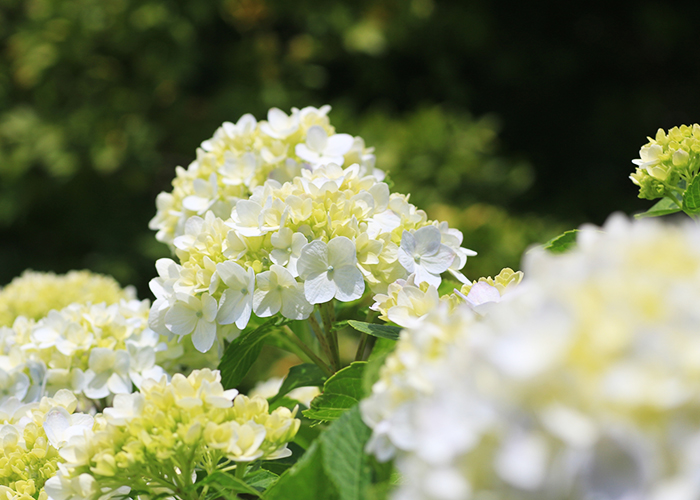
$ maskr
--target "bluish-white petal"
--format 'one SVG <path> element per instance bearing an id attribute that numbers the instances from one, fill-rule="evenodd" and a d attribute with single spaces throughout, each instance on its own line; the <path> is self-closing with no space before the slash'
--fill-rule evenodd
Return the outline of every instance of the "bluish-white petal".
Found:
<path id="1" fill-rule="evenodd" d="M 361 297 L 365 288 L 365 283 L 361 272 L 354 266 L 345 266 L 334 270 L 334 275 L 333 279 L 337 287 L 335 297 L 340 301 L 345 302 L 355 300 Z"/>
<path id="2" fill-rule="evenodd" d="M 210 350 L 216 338 L 216 324 L 199 319 L 198 323 L 192 336 L 192 341 L 195 348 L 199 351 L 204 353 Z"/>
<path id="3" fill-rule="evenodd" d="M 176 301 L 165 314 L 165 326 L 173 333 L 181 336 L 189 334 L 194 330 L 197 320 L 197 318 L 194 310 L 184 303 L 180 301 Z"/>
<path id="4" fill-rule="evenodd" d="M 355 245 L 349 238 L 342 236 L 329 240 L 328 247 L 328 262 L 334 269 L 347 266 L 355 266 L 357 262 Z"/>

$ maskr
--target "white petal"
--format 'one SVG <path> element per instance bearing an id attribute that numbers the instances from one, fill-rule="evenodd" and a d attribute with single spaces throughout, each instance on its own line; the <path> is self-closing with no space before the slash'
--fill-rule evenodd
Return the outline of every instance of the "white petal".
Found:
<path id="1" fill-rule="evenodd" d="M 329 279 L 327 273 L 323 272 L 318 274 L 309 276 L 304 283 L 304 293 L 306 298 L 311 304 L 324 303 L 329 301 L 336 295 L 336 286 L 334 282 Z"/>
<path id="2" fill-rule="evenodd" d="M 195 327 L 197 319 L 194 311 L 182 302 L 176 301 L 165 314 L 165 325 L 171 332 L 177 335 L 186 335 L 192 332 Z"/>
<path id="3" fill-rule="evenodd" d="M 415 252 L 421 255 L 430 255 L 435 253 L 438 251 L 441 240 L 441 235 L 439 230 L 436 226 L 428 225 L 430 226 L 425 226 L 415 231 L 413 235 L 416 243 Z"/>
<path id="4" fill-rule="evenodd" d="M 294 288 L 287 288 L 282 294 L 282 306 L 281 311 L 283 316 L 289 319 L 299 320 L 308 318 L 313 310 L 313 306 L 306 299 L 303 292 L 304 286 L 300 283 Z"/>
<path id="5" fill-rule="evenodd" d="M 268 317 L 273 315 L 280 311 L 282 301 L 280 292 L 276 290 L 274 290 L 261 294 L 256 291 L 254 300 L 255 308 L 255 314 L 260 317 Z"/>
<path id="6" fill-rule="evenodd" d="M 335 156 L 343 156 L 351 149 L 354 141 L 353 137 L 348 134 L 336 134 L 328 138 L 326 146 L 324 150 L 324 155 Z"/>
<path id="7" fill-rule="evenodd" d="M 60 445 L 64 440 L 64 433 L 70 426 L 70 415 L 65 408 L 59 406 L 53 408 L 47 412 L 44 418 L 43 427 L 50 443 L 54 448 L 58 449 Z"/>
<path id="8" fill-rule="evenodd" d="M 432 274 L 440 274 L 446 271 L 452 264 L 455 258 L 454 252 L 445 245 L 439 245 L 438 249 L 434 254 L 421 255 L 419 264 Z"/>
<path id="9" fill-rule="evenodd" d="M 201 298 L 202 302 L 202 308 L 203 318 L 208 322 L 213 322 L 216 316 L 218 307 L 216 299 L 212 298 L 208 293 L 204 293 Z"/>
<path id="10" fill-rule="evenodd" d="M 342 236 L 329 240 L 328 247 L 328 263 L 335 268 L 338 268 L 348 266 L 355 266 L 357 262 L 355 245 L 349 238 Z"/>
<path id="11" fill-rule="evenodd" d="M 492 286 L 485 282 L 478 282 L 472 286 L 465 299 L 472 305 L 475 306 L 489 302 L 498 302 L 502 299 L 497 288 Z"/>
<path id="12" fill-rule="evenodd" d="M 216 338 L 216 324 L 199 319 L 198 323 L 192 336 L 192 341 L 195 348 L 202 353 L 206 352 L 210 350 Z"/>
<path id="13" fill-rule="evenodd" d="M 334 270 L 333 274 L 333 278 L 337 287 L 337 291 L 334 297 L 343 302 L 348 302 L 360 298 L 364 292 L 365 286 L 364 280 L 361 272 L 354 266 L 345 266 Z"/>
<path id="14" fill-rule="evenodd" d="M 231 261 L 227 261 L 222 263 L 217 264 L 216 269 L 217 273 L 222 281 L 230 288 L 238 288 L 247 282 L 247 273 L 238 263 Z"/>
<path id="15" fill-rule="evenodd" d="M 306 145 L 313 151 L 319 153 L 323 153 L 328 141 L 328 136 L 326 132 L 322 127 L 318 126 L 313 126 L 308 129 L 307 134 Z"/>
<path id="16" fill-rule="evenodd" d="M 296 266 L 300 276 L 305 280 L 310 276 L 326 272 L 328 267 L 328 246 L 322 241 L 318 240 L 314 240 L 303 247 Z"/>

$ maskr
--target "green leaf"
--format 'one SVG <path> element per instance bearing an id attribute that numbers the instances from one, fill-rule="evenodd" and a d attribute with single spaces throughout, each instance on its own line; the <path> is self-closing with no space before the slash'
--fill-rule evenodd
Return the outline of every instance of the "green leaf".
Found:
<path id="1" fill-rule="evenodd" d="M 321 449 L 322 445 L 320 440 L 316 440 L 298 462 L 280 476 L 279 480 L 266 491 L 263 498 L 267 500 L 308 500 L 312 499 L 335 500 L 341 500 L 335 486 L 326 475 L 323 465 L 323 454 Z"/>
<path id="2" fill-rule="evenodd" d="M 302 411 L 304 416 L 318 420 L 334 420 L 338 418 L 365 396 L 363 384 L 363 373 L 367 362 L 354 362 L 349 366 L 339 371 L 327 380 L 323 388 L 323 393 L 312 400 L 310 409 Z"/>
<path id="3" fill-rule="evenodd" d="M 700 213 L 700 175 L 696 175 L 688 186 L 683 196 L 683 209 L 686 213 L 691 214 Z"/>
<path id="4" fill-rule="evenodd" d="M 261 496 L 258 490 L 244 481 L 232 475 L 219 471 L 215 471 L 200 482 L 196 483 L 196 487 L 208 485 L 214 488 L 223 496 L 227 498 L 233 498 L 226 493 L 245 493 L 260 498 Z M 247 464 L 241 463 L 245 466 Z"/>
<path id="5" fill-rule="evenodd" d="M 651 207 L 648 211 L 633 215 L 637 219 L 661 216 L 667 215 L 679 212 L 681 209 L 675 201 L 669 197 L 665 197 Z"/>
<path id="6" fill-rule="evenodd" d="M 381 338 L 392 340 L 398 340 L 402 328 L 400 327 L 389 325 L 384 325 L 362 322 L 360 321 L 350 320 L 346 323 L 356 330 L 366 334 Z"/>
<path id="7" fill-rule="evenodd" d="M 312 445 L 300 460 L 279 478 L 277 482 L 266 491 L 264 500 L 306 500 L 310 499 L 337 500 L 366 500 L 372 476 L 371 459 L 364 454 L 364 447 L 372 432 L 361 421 L 359 409 L 356 405 L 327 428 Z"/>
<path id="8" fill-rule="evenodd" d="M 328 378 L 325 374 L 316 364 L 302 364 L 291 367 L 277 394 L 269 399 L 270 404 L 274 402 L 278 399 L 284 396 L 294 389 L 299 387 L 316 386 L 321 387 Z"/>
<path id="9" fill-rule="evenodd" d="M 542 246 L 544 249 L 556 254 L 565 252 L 574 247 L 576 243 L 576 236 L 579 231 L 575 229 L 567 231 L 560 235 L 550 240 Z"/>
<path id="10" fill-rule="evenodd" d="M 383 366 L 387 356 L 395 349 L 397 343 L 398 342 L 380 338 L 375 343 L 368 359 L 367 364 L 363 373 L 363 389 L 366 394 L 370 394 L 372 386 L 379 378 L 381 367 Z"/>
<path id="11" fill-rule="evenodd" d="M 261 468 L 246 474 L 244 478 L 244 482 L 258 491 L 262 492 L 266 490 L 270 487 L 279 479 L 279 475 L 265 469 Z"/>
<path id="12" fill-rule="evenodd" d="M 234 388 L 238 386 L 259 356 L 263 346 L 263 341 L 267 335 L 271 333 L 273 328 L 277 325 L 278 318 L 272 318 L 251 331 L 244 331 L 235 339 L 230 344 L 227 348 L 222 358 L 218 367 L 221 373 L 222 385 L 227 389 Z"/>
<path id="13" fill-rule="evenodd" d="M 323 457 L 323 464 L 326 474 L 335 486 L 340 495 L 340 500 L 365 500 L 368 487 L 371 481 L 371 470 L 368 456 L 364 452 L 364 448 L 371 434 L 370 430 L 362 421 L 358 405 L 344 414 L 319 436 L 322 445 Z"/>

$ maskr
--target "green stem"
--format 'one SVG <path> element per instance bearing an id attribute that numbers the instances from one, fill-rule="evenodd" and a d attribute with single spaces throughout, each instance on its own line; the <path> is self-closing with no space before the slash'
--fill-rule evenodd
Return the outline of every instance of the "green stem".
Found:
<path id="1" fill-rule="evenodd" d="M 239 479 L 243 480 L 244 476 L 245 476 L 246 466 L 245 462 L 239 462 L 236 464 L 235 473 L 235 477 Z"/>
<path id="2" fill-rule="evenodd" d="M 308 318 L 309 323 L 327 358 L 331 366 L 331 370 L 334 372 L 340 368 L 334 365 L 334 360 L 331 349 L 327 341 L 322 328 L 321 327 L 314 315 L 314 312 Z"/>
<path id="3" fill-rule="evenodd" d="M 336 367 L 336 370 L 340 368 L 340 363 L 338 342 L 337 333 L 334 327 L 335 323 L 335 314 L 333 302 L 331 301 L 320 305 L 320 310 L 326 333 L 330 349 L 333 356 L 333 363 Z"/>
<path id="4" fill-rule="evenodd" d="M 298 337 L 288 325 L 284 325 L 281 330 L 285 336 L 284 338 L 295 346 L 312 362 L 324 371 L 327 375 L 331 376 L 333 372 L 327 364 L 322 360 Z"/>
<path id="5" fill-rule="evenodd" d="M 363 333 L 362 332 L 361 337 L 355 357 L 355 361 L 362 361 L 364 357 L 364 353 L 366 348 L 367 343 L 369 339 L 369 335 Z"/>

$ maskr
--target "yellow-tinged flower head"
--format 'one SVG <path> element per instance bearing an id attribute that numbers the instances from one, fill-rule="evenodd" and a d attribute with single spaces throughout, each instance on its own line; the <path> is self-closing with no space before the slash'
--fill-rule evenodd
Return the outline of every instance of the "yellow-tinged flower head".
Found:
<path id="1" fill-rule="evenodd" d="M 534 250 L 524 257 L 524 281 L 478 322 L 467 304 L 447 314 L 445 309 L 425 318 L 418 329 L 404 330 L 395 355 L 391 355 L 371 398 L 362 403 L 363 416 L 374 432 L 369 449 L 383 459 L 395 453 L 397 466 L 407 480 L 395 493 L 396 499 L 428 499 L 469 498 L 487 494 L 496 498 L 681 498 L 696 498 L 700 493 L 695 473 L 700 465 L 697 452 L 700 441 L 700 308 L 700 230 L 694 225 L 672 226 L 649 220 L 631 222 L 623 216 L 612 216 L 603 228 L 582 227 L 575 249 L 560 255 Z M 447 338 L 450 346 L 438 353 L 439 364 L 432 361 L 425 341 L 420 349 L 411 347 L 426 337 L 425 329 Z M 393 412 L 382 413 L 380 403 L 393 405 Z"/>
<path id="2" fill-rule="evenodd" d="M 655 138 L 648 137 L 649 142 L 640 149 L 640 158 L 632 161 L 637 167 L 635 172 L 630 177 L 633 182 L 640 187 L 639 198 L 656 199 L 667 195 L 675 197 L 682 191 L 695 176 L 700 168 L 700 125 L 695 124 L 691 126 L 684 125 L 670 129 L 667 133 L 662 129 L 658 130 Z"/>
<path id="3" fill-rule="evenodd" d="M 118 302 L 122 299 L 130 300 L 135 298 L 135 291 L 132 287 L 122 288 L 113 278 L 87 271 L 72 271 L 63 275 L 30 271 L 26 271 L 0 290 L 0 326 L 12 326 L 16 318 L 20 316 L 34 320 L 38 320 L 44 317 L 52 310 L 59 310 L 73 303 L 96 303 L 105 302 L 109 304 Z"/>
<path id="4" fill-rule="evenodd" d="M 59 389 L 68 388 L 78 395 L 84 396 L 84 403 L 90 407 L 94 401 L 116 394 L 133 392 L 133 385 L 140 386 L 144 378 L 152 377 L 159 378 L 165 373 L 156 363 L 156 351 L 166 347 L 160 341 L 159 335 L 148 328 L 149 301 L 119 299 L 116 303 L 106 304 L 74 303 L 59 310 L 51 310 L 47 316 L 37 321 L 29 320 L 20 315 L 11 328 L 0 328 L 0 405 L 5 398 L 15 397 L 25 402 L 38 401 L 44 394 L 52 395 Z"/>
<path id="5" fill-rule="evenodd" d="M 291 454 L 286 444 L 293 439 L 301 423 L 287 408 L 279 408 L 270 413 L 267 400 L 239 395 L 236 390 L 223 390 L 219 371 L 194 370 L 188 377 L 176 374 L 169 383 L 166 378 L 145 381 L 139 393 L 116 395 L 113 407 L 105 409 L 104 416 L 97 418 L 94 432 L 71 438 L 59 451 L 65 461 L 56 477 L 47 482 L 47 490 L 54 499 L 70 498 L 80 483 L 88 490 L 87 499 L 115 492 L 126 485 L 134 491 L 169 492 L 173 494 L 183 485 L 192 485 L 194 471 L 203 471 L 205 475 L 234 464 L 241 467 L 254 460 L 283 458 Z"/>
<path id="6" fill-rule="evenodd" d="M 237 123 L 226 122 L 197 149 L 197 158 L 185 169 L 177 167 L 172 193 L 161 193 L 157 199 L 157 214 L 150 223 L 151 228 L 158 231 L 157 239 L 173 247 L 174 239 L 184 234 L 187 220 L 193 215 L 204 215 L 209 209 L 221 218 L 227 218 L 238 200 L 247 199 L 253 190 L 271 178 L 284 183 L 299 175 L 301 171 L 332 162 L 341 165 L 360 164 L 365 173 L 375 173 L 372 149 L 365 148 L 362 138 L 336 133 L 327 116 L 330 106 L 318 108 L 308 107 L 301 109 L 293 108 L 290 116 L 276 108 L 269 110 L 267 120 L 258 121 L 250 114 L 243 115 Z"/>
<path id="7" fill-rule="evenodd" d="M 59 391 L 54 398 L 44 398 L 38 403 L 23 405 L 16 400 L 11 400 L 0 406 L 0 485 L 0 500 L 35 499 L 45 500 L 47 495 L 43 488 L 47 480 L 56 474 L 61 460 L 57 450 L 69 435 L 75 435 L 92 428 L 93 420 L 89 415 L 73 414 L 77 403 L 75 396 L 68 391 Z"/>
<path id="8" fill-rule="evenodd" d="M 238 201 L 228 218 L 220 219 L 211 210 L 203 217 L 191 217 L 186 224 L 185 234 L 174 239 L 180 264 L 165 258 L 156 264 L 159 275 L 150 286 L 157 298 L 151 310 L 150 326 L 164 335 L 192 336 L 192 343 L 202 352 L 208 351 L 221 336 L 245 327 L 254 312 L 259 318 L 279 314 L 290 319 L 306 319 L 317 304 L 332 300 L 349 301 L 362 297 L 367 283 L 374 292 L 384 292 L 391 283 L 413 274 L 415 282 L 439 285 L 442 273 L 448 271 L 460 276 L 459 271 L 474 252 L 461 247 L 462 234 L 443 223 L 429 221 L 425 213 L 409 203 L 406 195 L 390 194 L 388 186 L 373 175 L 366 175 L 358 163 L 345 168 L 331 163 L 302 171 L 301 175 L 283 184 L 271 179 L 254 189 L 249 199 Z"/>
<path id="9" fill-rule="evenodd" d="M 459 289 L 450 294 L 439 296 L 436 287 L 426 282 L 416 284 L 416 277 L 413 273 L 407 280 L 400 279 L 388 286 L 387 294 L 376 294 L 371 309 L 380 312 L 379 318 L 385 321 L 390 321 L 402 327 L 415 327 L 433 310 L 441 303 L 445 304 L 450 311 L 465 302 L 471 307 L 479 311 L 484 309 L 484 304 L 499 302 L 502 295 L 511 290 L 519 284 L 523 276 L 521 271 L 515 272 L 509 268 L 504 268 L 495 278 L 483 277 L 473 282 L 466 283 Z"/>

